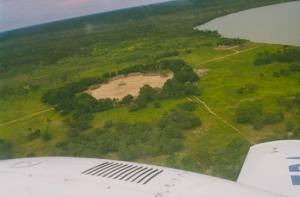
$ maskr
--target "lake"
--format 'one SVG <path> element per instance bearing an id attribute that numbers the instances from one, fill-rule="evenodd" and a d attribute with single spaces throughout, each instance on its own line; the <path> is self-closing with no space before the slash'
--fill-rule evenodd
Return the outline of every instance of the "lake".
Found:
<path id="1" fill-rule="evenodd" d="M 297 2 L 292 2 L 279 4 L 257 8 L 247 10 L 232 14 L 227 15 L 223 17 L 217 18 L 203 25 L 196 27 L 197 29 L 202 30 L 217 30 L 223 37 L 234 38 L 243 38 L 248 39 L 254 42 L 259 42 L 273 44 L 293 45 L 300 46 L 300 1 L 295 1 Z"/>

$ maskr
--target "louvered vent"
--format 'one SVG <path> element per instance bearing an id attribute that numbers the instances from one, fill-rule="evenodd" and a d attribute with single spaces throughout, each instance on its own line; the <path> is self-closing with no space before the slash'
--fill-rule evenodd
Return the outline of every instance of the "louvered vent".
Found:
<path id="1" fill-rule="evenodd" d="M 126 181 L 136 183 L 147 184 L 147 183 L 158 175 L 164 171 L 162 170 L 145 167 L 119 163 L 110 162 L 106 162 L 99 165 L 93 167 L 81 173 L 81 174 L 93 176 L 99 176 L 114 179 Z"/>

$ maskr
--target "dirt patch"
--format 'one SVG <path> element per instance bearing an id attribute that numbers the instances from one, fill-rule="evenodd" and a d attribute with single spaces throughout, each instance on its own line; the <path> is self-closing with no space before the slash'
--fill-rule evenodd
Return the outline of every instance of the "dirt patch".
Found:
<path id="1" fill-rule="evenodd" d="M 133 96 L 137 96 L 140 89 L 140 88 L 146 84 L 149 84 L 152 88 L 157 87 L 161 88 L 167 80 L 173 77 L 173 73 L 167 75 L 169 76 L 165 78 L 163 78 L 160 76 L 145 76 L 141 75 L 128 77 L 114 80 L 110 81 L 106 84 L 101 84 L 101 87 L 95 90 L 90 90 L 88 91 L 93 97 L 97 99 L 110 98 L 116 98 L 121 99 L 128 94 L 130 94 Z M 121 86 L 118 85 L 122 82 L 126 83 L 125 85 Z"/>
<path id="2" fill-rule="evenodd" d="M 208 74 L 207 72 L 211 69 L 193 69 L 194 72 L 200 77 L 205 75 L 209 75 Z"/>

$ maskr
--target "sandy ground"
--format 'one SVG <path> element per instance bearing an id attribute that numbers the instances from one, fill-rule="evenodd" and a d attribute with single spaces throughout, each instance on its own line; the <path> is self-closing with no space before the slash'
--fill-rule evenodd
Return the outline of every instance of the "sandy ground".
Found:
<path id="1" fill-rule="evenodd" d="M 128 77 L 112 81 L 106 84 L 101 84 L 101 87 L 95 90 L 88 90 L 88 91 L 93 97 L 97 99 L 111 98 L 118 98 L 120 101 L 125 95 L 130 94 L 133 96 L 138 96 L 140 88 L 147 84 L 154 88 L 156 87 L 160 87 L 161 88 L 167 80 L 173 77 L 173 74 L 169 74 L 167 78 L 163 78 L 160 76 L 145 76 L 141 75 Z M 120 86 L 118 85 L 122 82 L 126 82 L 126 85 Z"/>

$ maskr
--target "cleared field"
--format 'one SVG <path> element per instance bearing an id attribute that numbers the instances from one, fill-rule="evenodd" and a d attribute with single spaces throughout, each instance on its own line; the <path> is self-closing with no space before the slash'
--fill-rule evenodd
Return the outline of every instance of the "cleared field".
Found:
<path id="1" fill-rule="evenodd" d="M 94 98 L 99 99 L 112 98 L 110 99 L 117 98 L 120 100 L 125 96 L 129 94 L 133 96 L 138 96 L 140 88 L 147 84 L 154 88 L 157 87 L 161 88 L 167 80 L 172 78 L 174 74 L 169 74 L 168 77 L 154 76 L 142 76 L 144 75 L 132 76 L 128 77 L 119 79 L 112 81 L 110 81 L 106 84 L 102 84 L 101 87 L 95 90 L 89 90 L 89 91 Z M 120 85 L 123 81 L 124 85 Z"/>

